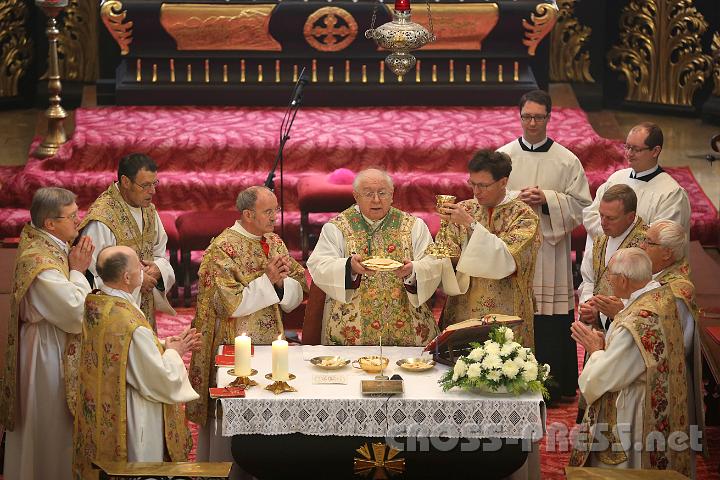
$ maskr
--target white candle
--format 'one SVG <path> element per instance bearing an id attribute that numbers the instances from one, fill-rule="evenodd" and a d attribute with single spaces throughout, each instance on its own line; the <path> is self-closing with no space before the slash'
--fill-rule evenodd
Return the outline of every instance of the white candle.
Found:
<path id="1" fill-rule="evenodd" d="M 288 366 L 288 342 L 281 339 L 279 339 L 272 342 L 272 376 L 274 381 L 286 381 L 289 379 Z"/>
<path id="2" fill-rule="evenodd" d="M 243 333 L 243 334 L 235 338 L 235 347 L 234 360 L 235 374 L 239 376 L 249 376 L 251 373 L 251 338 Z"/>

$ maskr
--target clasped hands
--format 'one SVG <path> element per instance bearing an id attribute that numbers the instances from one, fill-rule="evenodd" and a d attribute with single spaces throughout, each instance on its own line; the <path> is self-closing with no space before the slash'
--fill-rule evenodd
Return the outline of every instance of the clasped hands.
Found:
<path id="1" fill-rule="evenodd" d="M 547 203 L 547 201 L 544 192 L 537 186 L 529 186 L 521 189 L 518 198 L 522 201 L 531 206 L 542 205 Z"/>
<path id="2" fill-rule="evenodd" d="M 198 351 L 201 345 L 201 341 L 202 333 L 197 332 L 195 328 L 189 327 L 178 335 L 165 338 L 165 348 L 176 350 L 181 357 L 185 355 L 185 353 L 192 351 Z"/>
<path id="3" fill-rule="evenodd" d="M 351 263 L 350 263 L 352 272 L 359 275 L 374 276 L 377 272 L 369 269 L 361 264 L 365 260 L 363 256 L 359 254 L 351 254 Z M 403 266 L 392 272 L 398 278 L 404 279 L 413 273 L 413 263 L 408 259 L 403 259 Z"/>
<path id="4" fill-rule="evenodd" d="M 586 302 L 579 305 L 579 319 L 584 323 L 590 325 L 595 325 L 599 319 L 598 315 L 601 313 L 605 315 L 609 318 L 614 318 L 624 307 L 622 300 L 615 296 L 599 295 L 595 295 Z"/>
<path id="5" fill-rule="evenodd" d="M 270 259 L 265 269 L 265 273 L 268 277 L 273 285 L 279 288 L 283 287 L 284 279 L 288 277 L 292 269 L 292 263 L 288 255 L 278 255 Z"/>

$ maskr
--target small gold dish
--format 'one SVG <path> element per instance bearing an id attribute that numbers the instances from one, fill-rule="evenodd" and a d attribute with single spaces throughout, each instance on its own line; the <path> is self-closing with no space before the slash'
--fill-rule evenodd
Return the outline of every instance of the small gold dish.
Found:
<path id="1" fill-rule="evenodd" d="M 373 356 L 360 357 L 359 359 L 352 362 L 353 367 L 356 368 L 361 369 L 368 373 L 377 373 L 388 367 L 389 361 L 388 357 L 375 355 Z"/>
<path id="2" fill-rule="evenodd" d="M 402 359 L 397 361 L 396 364 L 405 370 L 419 372 L 426 371 L 433 368 L 435 366 L 435 362 L 431 358 L 425 357 L 418 357 L 416 358 L 408 358 Z"/>
<path id="3" fill-rule="evenodd" d="M 399 269 L 404 265 L 402 263 L 392 259 L 381 257 L 376 256 L 372 256 L 360 263 L 365 267 L 370 270 L 377 271 L 393 271 Z"/>
<path id="4" fill-rule="evenodd" d="M 342 368 L 349 364 L 350 360 L 337 356 L 318 356 L 310 359 L 310 363 L 320 368 L 328 370 L 334 370 Z"/>

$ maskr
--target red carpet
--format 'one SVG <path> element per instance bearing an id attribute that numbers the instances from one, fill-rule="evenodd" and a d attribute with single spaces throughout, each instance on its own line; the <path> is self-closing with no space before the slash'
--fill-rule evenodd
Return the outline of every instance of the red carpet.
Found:
<path id="1" fill-rule="evenodd" d="M 282 110 L 269 108 L 129 107 L 77 109 L 75 135 L 52 159 L 30 159 L 24 168 L 0 168 L 0 236 L 15 236 L 29 216 L 27 211 L 33 192 L 40 186 L 64 186 L 78 194 L 81 209 L 86 208 L 115 177 L 117 159 L 130 152 L 148 152 L 159 164 L 161 185 L 154 201 L 160 210 L 171 211 L 233 209 L 236 192 L 247 186 L 263 182 L 274 159 Z M 455 192 L 461 198 L 469 198 L 465 170 L 468 158 L 478 148 L 496 148 L 519 136 L 521 131 L 516 108 L 459 108 L 400 107 L 389 110 L 374 108 L 333 109 L 313 108 L 299 112 L 285 152 L 285 195 L 287 241 L 293 249 L 296 245 L 298 219 L 296 186 L 299 178 L 312 173 L 326 173 L 342 166 L 355 170 L 370 166 L 384 167 L 393 175 L 396 185 L 396 206 L 410 212 L 433 212 L 436 193 Z M 578 155 L 585 167 L 592 186 L 596 188 L 611 173 L 624 165 L 620 143 L 598 137 L 580 109 L 559 108 L 554 110 L 548 134 Z M 689 172 L 677 178 L 689 191 L 693 205 L 693 237 L 714 245 L 718 236 L 714 210 Z"/>

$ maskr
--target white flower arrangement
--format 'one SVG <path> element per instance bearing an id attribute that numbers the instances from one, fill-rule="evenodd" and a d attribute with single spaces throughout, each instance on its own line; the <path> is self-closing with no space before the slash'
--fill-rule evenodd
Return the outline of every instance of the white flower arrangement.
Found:
<path id="1" fill-rule="evenodd" d="M 492 392 L 502 390 L 515 394 L 519 394 L 528 390 L 541 393 L 545 397 L 549 396 L 545 384 L 549 377 L 550 367 L 546 364 L 539 365 L 530 348 L 524 348 L 518 343 L 513 341 L 514 336 L 510 327 L 494 327 L 489 334 L 489 339 L 482 343 L 471 343 L 473 349 L 469 354 L 458 359 L 453 369 L 447 372 L 439 381 L 444 391 L 457 387 L 468 389 L 479 389 Z"/>

